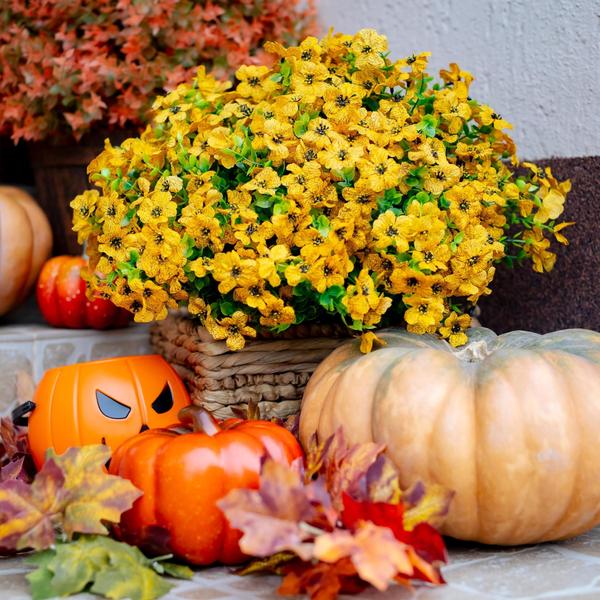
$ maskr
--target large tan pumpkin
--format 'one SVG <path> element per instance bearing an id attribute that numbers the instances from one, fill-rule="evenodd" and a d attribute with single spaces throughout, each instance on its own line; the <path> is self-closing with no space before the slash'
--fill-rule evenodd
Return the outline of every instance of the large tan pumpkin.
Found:
<path id="1" fill-rule="evenodd" d="M 409 334 L 397 329 L 380 333 L 388 345 L 367 355 L 360 354 L 357 340 L 348 342 L 332 353 L 318 368 L 307 386 L 302 405 L 299 434 L 305 447 L 315 430 L 322 440 L 342 425 L 351 443 L 374 441 L 386 444 L 388 454 L 399 469 L 404 487 L 418 480 L 441 483 L 456 492 L 443 532 L 456 538 L 492 544 L 522 544 L 567 538 L 585 531 L 600 523 L 600 333 L 584 330 L 564 330 L 545 335 L 517 331 L 498 336 L 486 328 L 471 329 L 469 345 L 455 351 L 443 340 Z"/>
<path id="2" fill-rule="evenodd" d="M 0 315 L 3 315 L 20 303 L 27 295 L 35 282 L 41 268 L 50 254 L 52 245 L 52 235 L 50 226 L 44 213 L 31 196 L 16 187 L 0 186 Z"/>

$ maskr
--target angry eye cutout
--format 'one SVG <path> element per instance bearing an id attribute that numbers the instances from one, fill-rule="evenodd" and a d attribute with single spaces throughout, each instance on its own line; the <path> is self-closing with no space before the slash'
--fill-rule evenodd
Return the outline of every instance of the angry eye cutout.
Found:
<path id="1" fill-rule="evenodd" d="M 154 401 L 151 406 L 154 411 L 159 414 L 163 414 L 167 412 L 172 409 L 174 403 L 171 388 L 167 382 L 159 395 Z"/>
<path id="2" fill-rule="evenodd" d="M 126 418 L 131 411 L 131 408 L 121 403 L 100 391 L 101 390 L 96 390 L 96 398 L 98 407 L 101 413 L 108 418 L 121 420 Z"/>

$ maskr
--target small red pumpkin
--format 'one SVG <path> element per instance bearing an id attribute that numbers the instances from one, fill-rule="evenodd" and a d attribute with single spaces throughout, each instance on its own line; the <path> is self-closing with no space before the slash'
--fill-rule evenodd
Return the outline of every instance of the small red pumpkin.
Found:
<path id="1" fill-rule="evenodd" d="M 272 422 L 256 420 L 231 420 L 220 425 L 209 413 L 197 407 L 190 406 L 180 411 L 180 420 L 193 426 L 192 432 L 174 428 L 145 431 L 125 442 L 114 452 L 109 469 L 111 473 L 128 479 L 144 493 L 122 517 L 119 530 L 121 537 L 127 542 L 140 545 L 147 539 L 150 528 L 158 526 L 168 532 L 170 551 L 194 565 L 206 565 L 214 563 L 236 564 L 247 558 L 241 551 L 238 544 L 241 534 L 231 527 L 216 503 L 231 490 L 237 488 L 258 488 L 262 460 L 267 454 L 277 462 L 289 463 L 302 456 L 302 451 L 294 436 L 284 428 Z"/>
<path id="2" fill-rule="evenodd" d="M 36 294 L 39 307 L 45 320 L 52 326 L 79 329 L 91 328 L 96 329 L 106 329 L 122 327 L 126 326 L 131 318 L 131 314 L 127 311 L 114 305 L 110 300 L 97 296 L 91 302 L 86 296 L 86 284 L 81 275 L 81 270 L 87 266 L 87 261 L 82 257 L 68 256 L 57 256 L 46 262 L 40 274 L 37 285 Z"/>

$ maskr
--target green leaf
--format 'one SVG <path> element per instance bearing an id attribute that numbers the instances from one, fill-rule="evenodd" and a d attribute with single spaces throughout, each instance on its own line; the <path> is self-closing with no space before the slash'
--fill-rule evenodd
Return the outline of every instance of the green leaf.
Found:
<path id="1" fill-rule="evenodd" d="M 326 238 L 330 231 L 330 224 L 329 219 L 324 215 L 322 214 L 317 217 L 313 217 L 313 227 L 318 230 L 318 231 L 322 237 Z"/>
<path id="2" fill-rule="evenodd" d="M 48 550 L 39 552 L 28 559 L 28 563 L 38 566 L 36 570 L 26 576 L 30 584 L 33 600 L 43 600 L 55 596 L 55 590 L 52 586 L 53 573 L 48 567 L 48 565 L 55 555 L 53 551 Z"/>
<path id="3" fill-rule="evenodd" d="M 420 122 L 416 126 L 417 130 L 422 133 L 428 137 L 435 137 L 436 133 L 436 128 L 438 124 L 438 120 L 432 115 L 424 115 Z"/>
<path id="4" fill-rule="evenodd" d="M 254 205 L 260 208 L 267 209 L 273 205 L 274 199 L 272 196 L 265 195 L 259 194 L 255 194 Z"/>
<path id="5" fill-rule="evenodd" d="M 333 312 L 337 310 L 342 306 L 341 301 L 345 295 L 345 288 L 339 285 L 335 285 L 328 288 L 322 293 L 319 296 L 319 302 L 323 308 L 330 312 Z"/>
<path id="6" fill-rule="evenodd" d="M 454 238 L 450 245 L 452 251 L 456 253 L 459 244 L 463 241 L 464 237 L 464 232 L 460 231 Z"/>
<path id="7" fill-rule="evenodd" d="M 287 61 L 283 61 L 280 68 L 280 73 L 282 77 L 282 86 L 285 88 L 289 87 L 292 72 L 292 68 L 291 64 Z"/>
<path id="8" fill-rule="evenodd" d="M 152 564 L 154 569 L 158 572 L 157 565 L 161 567 L 167 575 L 179 579 L 191 579 L 194 573 L 188 566 L 170 562 L 156 562 Z"/>
<path id="9" fill-rule="evenodd" d="M 309 124 L 311 119 L 311 115 L 307 112 L 301 114 L 298 119 L 294 123 L 293 129 L 294 133 L 297 137 L 301 137 L 308 129 Z"/>
<path id="10" fill-rule="evenodd" d="M 283 199 L 278 199 L 273 205 L 273 215 L 278 215 L 285 214 L 289 211 L 290 205 L 288 201 Z"/>
<path id="11" fill-rule="evenodd" d="M 226 300 L 224 300 L 219 302 L 219 309 L 221 313 L 225 316 L 230 316 L 236 311 L 236 307 L 234 303 Z"/>
<path id="12" fill-rule="evenodd" d="M 33 598 L 39 600 L 89 591 L 113 599 L 129 598 L 133 600 L 153 600 L 167 593 L 172 586 L 155 571 L 160 564 L 161 569 L 176 577 L 189 578 L 192 573 L 188 568 L 148 559 L 138 549 L 121 542 L 100 536 L 82 536 L 73 542 L 57 544 L 54 548 L 29 558 L 28 562 L 39 567 L 26 577 L 30 583 Z"/>

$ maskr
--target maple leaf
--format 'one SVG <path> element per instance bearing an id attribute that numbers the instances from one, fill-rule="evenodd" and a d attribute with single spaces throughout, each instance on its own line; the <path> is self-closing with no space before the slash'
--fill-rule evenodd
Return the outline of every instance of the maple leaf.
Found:
<path id="1" fill-rule="evenodd" d="M 259 490 L 239 489 L 233 490 L 224 498 L 219 501 L 218 505 L 234 528 L 240 529 L 243 533 L 239 546 L 243 552 L 252 556 L 265 557 L 278 552 L 289 550 L 306 559 L 310 558 L 312 549 L 305 541 L 311 537 L 306 524 L 318 514 L 311 502 L 299 471 L 267 459 L 263 466 Z"/>
<path id="2" fill-rule="evenodd" d="M 103 468 L 110 455 L 110 450 L 104 446 L 98 445 L 71 449 L 61 456 L 56 456 L 51 453 L 31 484 L 11 477 L 0 482 L 0 546 L 5 552 L 29 548 L 37 550 L 46 548 L 54 543 L 57 531 L 61 530 L 70 538 L 75 533 L 109 533 L 102 521 L 118 522 L 122 513 L 130 508 L 140 493 L 129 481 L 107 474 Z"/>
<path id="3" fill-rule="evenodd" d="M 414 548 L 421 557 L 431 563 L 445 563 L 447 559 L 446 550 L 442 537 L 436 529 L 426 522 L 422 522 L 408 531 L 405 527 L 405 507 L 402 503 L 394 504 L 364 501 L 358 501 L 346 494 L 343 498 L 344 509 L 341 516 L 344 526 L 350 529 L 355 529 L 363 522 L 371 522 L 377 525 L 389 528 L 396 539 Z M 436 581 L 441 577 L 438 569 L 435 576 Z"/>
<path id="4" fill-rule="evenodd" d="M 283 568 L 285 576 L 278 590 L 279 595 L 295 595 L 307 593 L 312 600 L 330 600 L 340 593 L 356 594 L 366 589 L 367 584 L 358 577 L 355 566 L 349 558 L 344 558 L 332 564 L 321 562 L 315 564 L 298 561 Z"/>
<path id="5" fill-rule="evenodd" d="M 48 460 L 31 485 L 17 479 L 9 479 L 0 483 L 0 547 L 10 549 L 20 550 L 25 548 L 42 549 L 47 547 L 53 543 L 55 538 L 55 529 L 59 514 L 63 507 L 65 499 L 64 485 L 64 475 L 61 469 L 53 460 Z"/>
<path id="6" fill-rule="evenodd" d="M 21 479 L 26 480 L 27 478 L 26 473 L 24 467 L 25 461 L 25 457 L 22 456 L 11 461 L 0 467 L 0 482 L 3 481 L 13 479 Z"/>
<path id="7" fill-rule="evenodd" d="M 443 486 L 436 484 L 429 484 L 426 486 L 421 482 L 417 482 L 412 488 L 403 494 L 403 500 L 407 507 L 404 516 L 404 527 L 408 530 L 415 528 L 418 524 L 426 522 L 433 525 L 439 524 L 447 515 L 454 493 Z"/>
<path id="8" fill-rule="evenodd" d="M 78 593 L 87 590 L 113 599 L 128 598 L 132 600 L 152 600 L 165 594 L 173 587 L 158 574 L 167 573 L 176 577 L 189 579 L 193 572 L 187 567 L 148 559 L 136 548 L 103 536 L 89 536 L 83 535 L 73 542 L 56 544 L 53 548 L 30 557 L 27 561 L 39 568 L 26 576 L 31 586 L 33 600 L 39 600 Z"/>
<path id="9" fill-rule="evenodd" d="M 363 521 L 354 532 L 340 530 L 320 536 L 315 540 L 314 554 L 315 558 L 330 563 L 334 563 L 345 557 L 350 558 L 360 578 L 368 582 L 381 591 L 385 590 L 398 574 L 410 577 L 414 574 L 414 568 L 407 551 L 407 546 L 396 539 L 390 529 L 376 525 L 371 522 Z"/>
<path id="10" fill-rule="evenodd" d="M 63 529 L 70 538 L 74 532 L 105 534 L 109 531 L 101 521 L 119 522 L 121 514 L 130 508 L 134 501 L 142 494 L 128 480 L 106 473 L 104 467 L 111 455 L 110 449 L 103 445 L 89 445 L 78 448 L 70 448 L 63 455 L 53 457 L 64 474 L 64 489 L 68 496 L 64 512 Z M 54 456 L 51 451 L 49 457 Z"/>
<path id="11" fill-rule="evenodd" d="M 370 442 L 349 446 L 341 427 L 336 430 L 331 438 L 317 448 L 310 458 L 314 465 L 321 464 L 319 471 L 325 479 L 326 486 L 331 497 L 333 506 L 340 512 L 343 508 L 343 494 L 348 493 L 354 496 L 364 497 L 368 496 L 367 487 L 367 474 L 369 470 L 376 462 L 385 449 L 385 445 Z M 316 467 L 312 466 L 313 472 Z"/>
<path id="12" fill-rule="evenodd" d="M 10 460 L 16 457 L 24 455 L 28 453 L 28 448 L 26 430 L 27 429 L 15 426 L 11 419 L 4 417 L 0 419 L 0 442 L 1 440 L 0 456 L 6 457 Z"/>
<path id="13" fill-rule="evenodd" d="M 284 565 L 288 565 L 292 561 L 297 560 L 297 556 L 295 553 L 288 551 L 279 552 L 265 558 L 256 559 L 234 572 L 238 575 L 247 575 L 255 573 L 269 573 L 282 574 Z"/>

